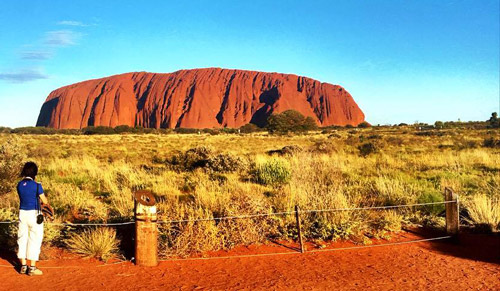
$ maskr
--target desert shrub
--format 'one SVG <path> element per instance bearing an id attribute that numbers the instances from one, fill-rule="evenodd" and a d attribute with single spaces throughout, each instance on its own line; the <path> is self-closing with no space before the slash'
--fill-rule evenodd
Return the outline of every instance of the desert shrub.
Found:
<path id="1" fill-rule="evenodd" d="M 476 141 L 472 140 L 460 139 L 455 141 L 454 142 L 454 148 L 458 150 L 469 149 L 477 148 L 479 145 Z"/>
<path id="2" fill-rule="evenodd" d="M 172 165 L 176 168 L 180 170 L 184 170 L 191 171 L 197 168 L 205 167 L 208 163 L 209 158 L 213 155 L 212 149 L 208 147 L 201 146 L 201 147 L 192 148 L 183 153 L 179 153 L 175 155 L 168 159 L 168 163 Z"/>
<path id="3" fill-rule="evenodd" d="M 86 135 L 94 135 L 98 134 L 103 135 L 114 134 L 116 133 L 114 129 L 112 127 L 102 126 L 93 127 L 95 126 L 89 126 L 82 129 L 82 133 Z"/>
<path id="4" fill-rule="evenodd" d="M 241 127 L 240 128 L 240 132 L 243 133 L 250 133 L 257 132 L 261 130 L 257 125 L 251 123 L 247 123 L 249 124 L 246 124 Z"/>
<path id="5" fill-rule="evenodd" d="M 17 235 L 18 225 L 15 221 L 17 220 L 17 216 L 12 209 L 0 208 L 0 221 L 12 221 L 15 223 L 6 223 L 0 224 L 0 249 L 12 249 L 16 247 L 17 241 Z"/>
<path id="6" fill-rule="evenodd" d="M 136 133 L 140 130 L 138 128 L 127 126 L 129 125 L 119 125 L 114 128 L 114 132 L 119 134 L 124 133 Z"/>
<path id="7" fill-rule="evenodd" d="M 200 130 L 195 128 L 178 128 L 174 129 L 174 132 L 180 134 L 195 134 L 200 133 Z"/>
<path id="8" fill-rule="evenodd" d="M 329 135 L 328 138 L 330 139 L 334 138 L 338 139 L 342 137 L 340 134 L 336 133 L 333 133 Z"/>
<path id="9" fill-rule="evenodd" d="M 86 257 L 94 257 L 103 260 L 107 260 L 116 256 L 118 252 L 119 241 L 116 237 L 116 232 L 114 229 L 106 228 L 99 228 L 91 230 L 86 230 L 80 233 L 74 233 L 67 239 L 65 241 L 66 246 L 73 252 L 80 254 Z"/>
<path id="10" fill-rule="evenodd" d="M 496 139 L 492 137 L 490 138 L 484 139 L 483 143 L 483 147 L 492 148 L 500 148 L 500 139 Z"/>
<path id="11" fill-rule="evenodd" d="M 257 164 L 253 173 L 254 178 L 256 182 L 265 185 L 278 185 L 285 184 L 289 182 L 291 177 L 291 171 L 289 163 L 285 160 L 276 158 L 272 158 L 260 164 Z"/>
<path id="12" fill-rule="evenodd" d="M 490 128 L 499 128 L 500 126 L 500 118 L 499 120 L 497 112 L 493 112 L 491 115 L 490 119 L 488 121 L 489 125 L 487 126 Z"/>
<path id="13" fill-rule="evenodd" d="M 19 127 L 21 128 L 16 128 L 11 130 L 11 133 L 22 134 L 37 134 L 44 135 L 53 134 L 57 133 L 57 130 L 52 128 L 42 127 Z"/>
<path id="14" fill-rule="evenodd" d="M 365 157 L 371 154 L 377 153 L 379 150 L 377 146 L 373 143 L 372 142 L 368 142 L 368 143 L 361 144 L 358 148 L 359 151 L 361 156 Z"/>
<path id="15" fill-rule="evenodd" d="M 219 154 L 208 158 L 206 165 L 206 168 L 212 171 L 224 173 L 233 172 L 239 170 L 243 168 L 243 162 L 241 158 L 234 156 L 230 154 Z"/>
<path id="16" fill-rule="evenodd" d="M 489 197 L 485 195 L 476 195 L 465 201 L 464 206 L 468 213 L 469 217 L 467 220 L 470 223 L 475 225 L 479 228 L 486 228 L 491 231 L 500 231 L 500 201 L 498 200 L 495 201 Z"/>
<path id="17" fill-rule="evenodd" d="M 283 134 L 291 132 L 294 133 L 304 133 L 310 130 L 313 130 L 317 128 L 317 124 L 312 117 L 306 117 L 299 112 L 294 110 L 288 110 L 278 114 L 274 114 L 269 117 L 267 121 L 267 128 L 270 134 Z"/>
<path id="18" fill-rule="evenodd" d="M 445 134 L 444 132 L 440 131 L 418 131 L 420 132 L 416 132 L 415 135 L 420 136 L 444 136 Z"/>
<path id="19" fill-rule="evenodd" d="M 218 129 L 212 128 L 206 128 L 201 130 L 202 133 L 206 133 L 212 135 L 217 135 L 221 133 L 222 132 Z"/>
<path id="20" fill-rule="evenodd" d="M 395 211 L 391 210 L 387 210 L 389 211 L 384 211 L 380 213 L 377 217 L 375 221 L 373 226 L 377 231 L 388 232 L 397 232 L 401 231 L 404 219 L 402 215 L 401 215 Z"/>
<path id="21" fill-rule="evenodd" d="M 44 228 L 44 232 L 43 243 L 46 245 L 58 245 L 62 243 L 64 226 L 57 225 L 50 223 L 45 223 Z"/>
<path id="22" fill-rule="evenodd" d="M 345 212 L 334 212 L 332 213 L 314 213 L 310 215 L 304 221 L 305 236 L 311 239 L 331 240 L 348 239 L 359 234 L 362 227 L 361 220 L 351 213 Z"/>
<path id="23" fill-rule="evenodd" d="M 428 203 L 443 202 L 444 198 L 442 194 L 438 192 L 430 191 L 429 191 L 422 193 L 417 199 L 417 203 L 421 204 L 422 203 Z M 421 206 L 419 209 L 428 214 L 434 215 L 438 215 L 444 211 L 445 209 L 445 205 L 443 204 L 436 204 L 434 205 L 429 205 Z"/>
<path id="24" fill-rule="evenodd" d="M 24 151 L 19 144 L 19 141 L 16 139 L 9 139 L 0 146 L 0 196 L 1 196 L 13 190 L 17 179 L 23 165 L 23 161 L 25 157 Z"/>
<path id="25" fill-rule="evenodd" d="M 387 144 L 396 146 L 400 147 L 399 146 L 403 145 L 404 141 L 402 138 L 393 136 L 389 136 L 386 140 Z"/>
<path id="26" fill-rule="evenodd" d="M 336 147 L 332 142 L 326 141 L 317 141 L 312 147 L 312 151 L 315 152 L 330 154 L 330 153 L 337 152 L 337 148 Z"/>
<path id="27" fill-rule="evenodd" d="M 371 127 L 371 124 L 365 121 L 362 122 L 357 125 L 358 128 L 367 128 Z"/>
<path id="28" fill-rule="evenodd" d="M 289 146 L 284 146 L 283 148 L 276 150 L 271 150 L 267 152 L 270 156 L 271 155 L 275 154 L 283 156 L 284 155 L 289 155 L 291 156 L 303 151 L 302 147 L 295 145 L 287 145 Z"/>

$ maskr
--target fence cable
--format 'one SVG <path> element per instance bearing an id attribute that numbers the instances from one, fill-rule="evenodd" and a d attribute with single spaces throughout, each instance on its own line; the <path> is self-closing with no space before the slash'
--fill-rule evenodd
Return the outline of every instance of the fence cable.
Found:
<path id="1" fill-rule="evenodd" d="M 409 204 L 386 206 L 359 207 L 353 208 L 342 208 L 320 209 L 307 209 L 299 211 L 302 213 L 335 212 L 340 211 L 373 210 L 390 209 L 421 206 L 438 205 L 452 203 L 456 203 L 456 201 L 444 201 L 442 202 L 435 202 L 423 203 Z M 157 221 L 157 223 L 162 224 L 177 223 L 192 222 L 215 221 L 251 218 L 273 216 L 278 216 L 296 214 L 295 210 L 290 211 L 271 213 L 263 213 L 244 215 L 229 216 L 209 218 L 195 219 L 166 220 Z M 136 222 L 134 221 L 126 221 L 128 222 L 114 223 L 58 223 L 46 222 L 50 225 L 61 226 L 117 226 L 133 224 Z M 19 221 L 0 221 L 0 224 L 7 224 L 16 223 Z"/>
<path id="2" fill-rule="evenodd" d="M 282 255 L 293 255 L 314 253 L 323 252 L 327 252 L 347 250 L 359 249 L 379 247 L 389 246 L 393 246 L 407 244 L 424 242 L 440 240 L 452 238 L 452 236 L 442 236 L 438 237 L 423 239 L 413 240 L 409 241 L 397 242 L 381 244 L 361 246 L 345 247 L 327 249 L 323 249 L 309 250 L 303 253 L 297 251 L 293 251 L 276 253 L 252 254 L 246 255 L 226 256 L 210 257 L 186 258 L 164 259 L 159 261 L 178 261 L 201 260 L 224 259 L 240 258 L 259 257 Z"/>

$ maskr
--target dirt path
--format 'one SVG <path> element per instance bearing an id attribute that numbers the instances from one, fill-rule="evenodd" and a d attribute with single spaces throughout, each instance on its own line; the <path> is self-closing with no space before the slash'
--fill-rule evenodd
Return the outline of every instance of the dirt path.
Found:
<path id="1" fill-rule="evenodd" d="M 500 290 L 500 236 L 462 235 L 458 245 L 445 241 L 426 242 L 340 251 L 255 257 L 223 258 L 203 260 L 163 261 L 158 267 L 152 268 L 139 267 L 128 262 L 114 265 L 106 265 L 92 260 L 78 259 L 60 259 L 39 262 L 41 269 L 46 273 L 42 277 L 31 277 L 17 274 L 11 266 L 0 268 L 0 284 L 2 290 L 117 290 L 258 290 L 348 290 L 363 289 L 386 290 L 463 290 L 467 289 L 482 290 Z M 292 250 L 276 246 L 261 246 L 248 248 L 242 247 L 228 253 L 222 252 L 213 255 L 223 256 L 230 255 L 243 255 L 274 252 L 287 252 Z M 9 265 L 10 256 L 3 254 L 0 260 L 0 265 Z M 410 234 L 404 237 L 411 240 L 422 237 Z M 346 243 L 333 245 L 332 247 L 346 247 Z M 64 267 L 55 270 L 49 267 Z"/>

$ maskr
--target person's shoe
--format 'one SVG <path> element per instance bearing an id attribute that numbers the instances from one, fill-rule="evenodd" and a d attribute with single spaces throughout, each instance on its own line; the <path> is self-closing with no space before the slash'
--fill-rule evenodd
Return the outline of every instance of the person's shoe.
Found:
<path id="1" fill-rule="evenodd" d="M 22 265 L 19 270 L 19 274 L 26 274 L 28 269 L 27 265 Z"/>
<path id="2" fill-rule="evenodd" d="M 43 275 L 43 272 L 39 269 L 36 267 L 29 267 L 27 275 L 28 274 L 30 276 Z"/>

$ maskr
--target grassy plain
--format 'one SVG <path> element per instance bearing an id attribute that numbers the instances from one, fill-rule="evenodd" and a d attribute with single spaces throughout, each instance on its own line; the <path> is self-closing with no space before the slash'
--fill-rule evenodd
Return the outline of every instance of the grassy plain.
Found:
<path id="1" fill-rule="evenodd" d="M 211 135 L 207 134 L 77 135 L 35 135 L 1 134 L 0 140 L 5 152 L 16 151 L 24 161 L 35 161 L 40 167 L 39 179 L 55 211 L 58 222 L 107 222 L 128 221 L 133 218 L 133 190 L 150 189 L 159 197 L 158 209 L 162 220 L 194 219 L 238 215 L 292 211 L 297 204 L 302 210 L 420 203 L 442 201 L 443 187 L 451 187 L 470 209 L 477 208 L 480 213 L 474 217 L 470 216 L 464 223 L 486 223 L 494 230 L 499 228 L 500 204 L 500 148 L 483 146 L 485 139 L 498 139 L 498 131 L 458 129 L 419 131 L 411 127 L 389 128 L 374 128 L 362 129 L 340 129 L 293 136 L 275 136 L 264 133 Z M 293 215 L 222 221 L 211 221 L 165 224 L 160 225 L 160 250 L 163 255 L 182 255 L 210 250 L 228 249 L 236 245 L 264 242 L 271 238 L 295 239 L 297 235 Z M 440 205 L 385 211 L 351 211 L 304 214 L 305 238 L 320 243 L 324 240 L 349 239 L 368 244 L 371 237 L 385 237 L 409 224 L 423 224 L 434 227 L 443 227 L 444 221 L 439 215 L 445 207 Z M 17 193 L 12 189 L 0 199 L 0 220 L 15 219 L 18 205 Z M 45 242 L 70 247 L 71 236 L 68 229 L 47 225 Z M 15 231 L 12 226 L 3 230 L 5 236 Z M 288 150 L 278 151 L 287 146 Z"/>

